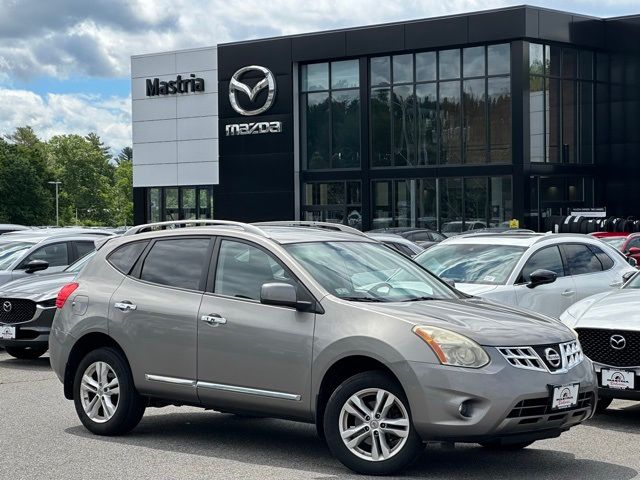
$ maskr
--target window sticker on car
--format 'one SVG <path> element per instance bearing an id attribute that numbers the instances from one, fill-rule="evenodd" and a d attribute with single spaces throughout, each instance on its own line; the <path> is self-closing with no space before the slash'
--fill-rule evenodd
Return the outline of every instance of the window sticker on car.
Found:
<path id="1" fill-rule="evenodd" d="M 336 288 L 336 293 L 339 295 L 347 295 L 349 294 L 349 290 L 346 288 Z"/>
<path id="2" fill-rule="evenodd" d="M 486 275 L 483 280 L 489 282 L 494 282 L 495 280 L 495 276 L 490 275 Z"/>

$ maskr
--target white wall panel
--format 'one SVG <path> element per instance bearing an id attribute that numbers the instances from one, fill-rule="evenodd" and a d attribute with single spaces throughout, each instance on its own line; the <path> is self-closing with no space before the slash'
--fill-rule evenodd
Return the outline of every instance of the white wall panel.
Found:
<path id="1" fill-rule="evenodd" d="M 174 73 L 176 70 L 176 57 L 174 52 L 169 53 L 149 55 L 132 57 L 131 66 L 131 70 L 132 78 L 155 76 Z"/>
<path id="2" fill-rule="evenodd" d="M 181 140 L 206 139 L 211 138 L 218 138 L 218 118 L 213 116 L 208 117 L 181 118 L 177 119 L 177 139 Z"/>
<path id="3" fill-rule="evenodd" d="M 197 93 L 193 95 L 184 95 L 177 98 L 177 118 L 208 116 L 218 116 L 218 93 L 203 94 Z"/>
<path id="4" fill-rule="evenodd" d="M 177 164 L 173 163 L 171 164 L 137 165 L 134 165 L 133 170 L 134 179 L 133 184 L 134 187 L 158 186 L 169 186 L 178 185 Z"/>
<path id="5" fill-rule="evenodd" d="M 176 53 L 176 71 L 180 72 L 184 72 L 198 70 L 217 70 L 217 48 L 212 48 L 210 49 L 205 49 L 177 52 Z"/>
<path id="6" fill-rule="evenodd" d="M 166 97 L 162 98 L 158 98 L 137 100 L 132 100 L 132 117 L 133 122 L 163 119 L 169 119 L 176 118 L 177 108 L 177 98 L 173 97 Z"/>
<path id="7" fill-rule="evenodd" d="M 178 164 L 178 185 L 206 185 L 217 184 L 219 183 L 218 172 L 218 161 L 214 162 L 181 163 Z"/>
<path id="8" fill-rule="evenodd" d="M 133 144 L 133 153 L 135 160 L 135 164 L 162 164 L 171 163 L 176 164 L 178 156 L 177 151 L 177 142 L 155 142 L 151 143 L 147 143 Z"/>
<path id="9" fill-rule="evenodd" d="M 177 154 L 181 161 L 190 163 L 211 161 L 213 159 L 217 160 L 219 153 L 218 148 L 219 148 L 217 139 L 207 139 L 205 140 L 190 140 L 177 142 Z"/>
<path id="10" fill-rule="evenodd" d="M 176 119 L 170 119 L 168 120 L 158 120 L 134 122 L 132 126 L 133 136 L 133 143 L 160 142 L 176 141 Z"/>

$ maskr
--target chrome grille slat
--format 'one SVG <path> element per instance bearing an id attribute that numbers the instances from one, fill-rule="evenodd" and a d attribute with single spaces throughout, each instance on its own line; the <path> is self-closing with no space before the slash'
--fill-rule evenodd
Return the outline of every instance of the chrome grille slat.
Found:
<path id="1" fill-rule="evenodd" d="M 511 365 L 517 368 L 554 373 L 563 373 L 573 368 L 583 362 L 584 356 L 578 339 L 573 341 L 557 344 L 538 346 L 519 346 L 497 347 L 498 350 L 507 361 Z M 552 347 L 560 354 L 561 360 L 560 366 L 554 368 L 547 364 L 536 350 L 540 351 L 548 347 Z"/>

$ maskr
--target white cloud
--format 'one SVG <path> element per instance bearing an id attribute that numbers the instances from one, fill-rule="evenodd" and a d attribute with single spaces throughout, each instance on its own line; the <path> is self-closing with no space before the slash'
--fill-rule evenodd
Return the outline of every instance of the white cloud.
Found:
<path id="1" fill-rule="evenodd" d="M 84 94 L 49 94 L 43 97 L 32 92 L 23 90 L 0 89 L 0 134 L 10 134 L 19 126 L 31 125 L 41 138 L 48 139 L 54 135 L 73 133 L 84 135 L 95 131 L 115 152 L 131 144 L 130 98 L 113 97 L 109 98 Z"/>

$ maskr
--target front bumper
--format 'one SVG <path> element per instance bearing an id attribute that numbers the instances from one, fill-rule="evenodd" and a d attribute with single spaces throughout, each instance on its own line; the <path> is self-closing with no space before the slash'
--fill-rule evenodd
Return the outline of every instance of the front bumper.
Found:
<path id="1" fill-rule="evenodd" d="M 512 367 L 495 351 L 490 353 L 492 362 L 482 369 L 469 369 L 410 361 L 408 370 L 415 380 L 407 390 L 414 426 L 424 440 L 467 442 L 481 442 L 493 440 L 515 442 L 554 437 L 592 416 L 597 400 L 597 381 L 591 362 L 586 357 L 581 363 L 565 373 L 554 374 Z M 580 383 L 578 405 L 565 410 L 551 410 L 551 386 L 566 385 Z M 464 403 L 466 416 L 460 413 L 460 406 Z"/>
<path id="2" fill-rule="evenodd" d="M 0 347 L 44 347 L 48 346 L 49 340 L 49 336 L 56 308 L 54 307 L 43 307 L 38 304 L 34 317 L 28 321 L 17 323 L 0 323 L 0 325 L 4 325 L 11 326 L 16 328 L 16 338 L 11 340 L 0 339 Z"/>
<path id="3" fill-rule="evenodd" d="M 598 391 L 600 397 L 604 397 L 617 399 L 640 400 L 640 366 L 636 367 L 620 367 L 607 365 L 596 362 L 593 363 L 596 374 L 596 378 L 599 386 Z M 634 389 L 617 389 L 606 387 L 602 387 L 602 368 L 613 370 L 622 370 L 626 372 L 635 372 L 635 376 Z"/>

